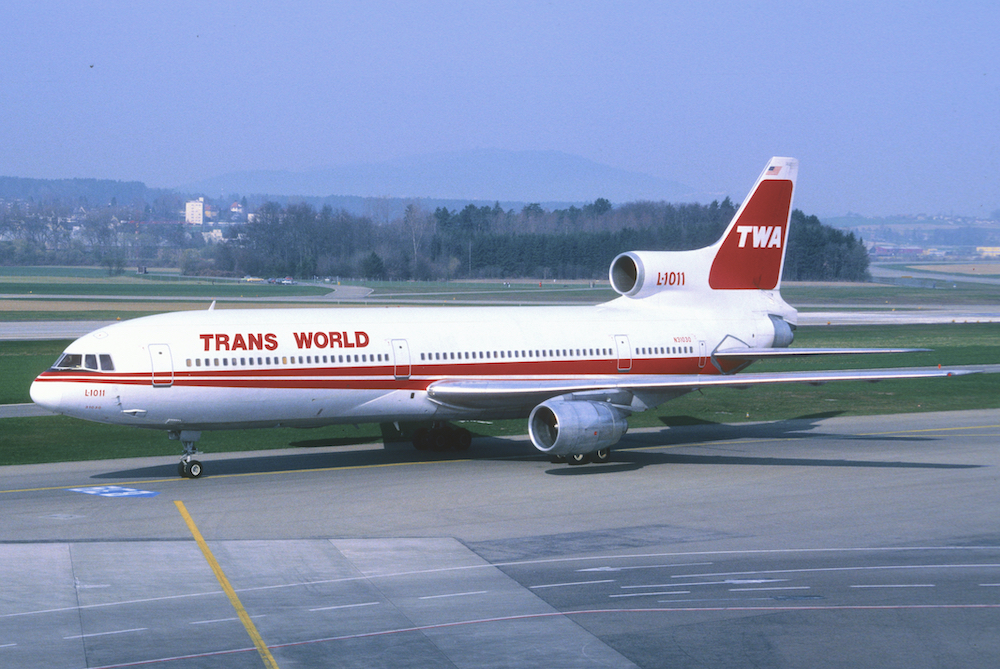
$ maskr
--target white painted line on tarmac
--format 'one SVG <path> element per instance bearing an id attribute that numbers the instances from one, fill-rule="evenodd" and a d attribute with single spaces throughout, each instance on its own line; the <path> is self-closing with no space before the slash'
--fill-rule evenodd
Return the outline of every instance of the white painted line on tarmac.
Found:
<path id="1" fill-rule="evenodd" d="M 368 602 L 366 603 L 362 603 L 324 607 L 308 609 L 311 612 L 323 611 L 345 609 L 363 607 L 371 606 L 380 604 L 380 602 Z"/>
<path id="2" fill-rule="evenodd" d="M 937 587 L 933 584 L 871 584 L 869 585 L 851 585 L 850 588 L 923 588 L 930 588 Z"/>
<path id="3" fill-rule="evenodd" d="M 815 573 L 824 572 L 869 571 L 933 569 L 1000 568 L 1000 563 L 979 563 L 977 564 L 930 564 L 908 565 L 858 566 L 787 569 L 776 569 L 755 571 L 711 573 L 675 575 L 670 578 L 684 578 L 736 576 L 742 576 L 766 574 Z M 937 550 L 935 549 L 921 549 L 925 550 Z"/>
<path id="4" fill-rule="evenodd" d="M 616 567 L 606 566 L 591 568 L 578 569 L 577 572 L 612 572 L 632 570 L 645 569 L 673 568 L 680 567 L 707 566 L 714 564 L 711 562 L 700 562 L 696 563 L 665 564 L 657 565 L 648 565 L 636 566 Z"/>
<path id="5" fill-rule="evenodd" d="M 7 644 L 4 644 L 0 645 L 0 648 L 8 648 L 17 646 L 17 644 L 15 643 L 11 643 Z"/>
<path id="6" fill-rule="evenodd" d="M 122 630 L 87 634 L 64 637 L 64 640 L 72 640 L 120 634 L 139 632 L 148 630 L 148 628 L 136 628 L 134 629 Z"/>
<path id="7" fill-rule="evenodd" d="M 197 621 L 193 621 L 188 624 L 192 625 L 198 625 L 219 623 L 228 622 L 239 622 L 241 618 L 235 617 L 219 619 Z M 267 614 L 262 614 L 258 615 L 250 616 L 252 618 L 259 618 L 266 617 Z"/>
<path id="8" fill-rule="evenodd" d="M 540 589 L 560 587 L 597 584 L 610 583 L 616 582 L 614 579 L 609 579 L 605 580 L 598 580 L 590 581 L 572 582 L 549 584 L 545 584 L 532 586 L 528 589 Z"/>
<path id="9" fill-rule="evenodd" d="M 731 592 L 745 592 L 768 591 L 806 590 L 811 589 L 810 586 L 785 586 L 783 587 L 772 587 L 750 588 L 732 588 L 728 590 Z"/>
<path id="10" fill-rule="evenodd" d="M 634 597 L 657 596 L 678 595 L 691 593 L 691 591 L 658 591 L 654 592 L 633 593 L 621 594 L 617 594 L 609 595 L 609 598 L 623 598 Z"/>
<path id="11" fill-rule="evenodd" d="M 420 597 L 419 600 L 424 600 L 444 598 L 478 595 L 482 594 L 486 594 L 490 591 L 474 591 L 470 592 L 454 593 Z"/>
<path id="12" fill-rule="evenodd" d="M 647 588 L 660 588 L 687 587 L 709 585 L 731 585 L 754 584 L 785 582 L 790 579 L 727 579 L 727 580 L 702 582 L 674 583 L 621 586 L 624 589 Z"/>

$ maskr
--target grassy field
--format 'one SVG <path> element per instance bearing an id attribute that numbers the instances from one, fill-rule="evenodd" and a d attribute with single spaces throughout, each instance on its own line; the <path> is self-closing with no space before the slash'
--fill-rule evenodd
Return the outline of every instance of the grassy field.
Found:
<path id="1" fill-rule="evenodd" d="M 817 415 L 863 415 L 968 409 L 1000 408 L 1000 374 L 982 374 L 945 379 L 844 383 L 835 383 L 820 387 L 791 385 L 744 390 L 718 389 L 688 395 L 628 419 L 631 427 L 658 427 L 706 422 L 733 423 L 782 420 Z M 799 329 L 795 346 L 812 347 L 877 346 L 934 348 L 934 352 L 881 356 L 855 356 L 766 363 L 753 366 L 750 371 L 982 364 L 1000 364 L 1000 324 L 949 324 L 864 327 L 831 326 Z M 61 417 L 4 419 L 0 423 L 0 465 L 154 455 L 176 455 L 180 449 L 161 432 L 102 425 Z M 285 429 L 225 431 L 205 433 L 199 445 L 209 452 L 237 451 L 305 446 L 333 446 L 376 441 L 381 436 L 377 425 L 361 425 L 302 430 Z M 27 402 L 31 379 L 52 364 L 67 342 L 0 342 L 0 372 L 5 382 L 0 388 L 0 403 Z M 475 434 L 497 436 L 525 434 L 525 420 L 465 424 Z"/>
<path id="2" fill-rule="evenodd" d="M 318 296 L 328 293 L 329 289 L 317 286 L 296 285 L 290 286 L 240 283 L 231 281 L 192 280 L 180 281 L 158 281 L 139 277 L 93 278 L 67 277 L 37 277 L 33 278 L 3 277 L 0 281 L 0 294 L 44 296 L 49 295 L 61 295 L 87 297 L 103 296 L 150 297 L 166 297 L 183 298 L 198 297 L 212 299 L 217 298 L 234 297 L 260 298 L 298 296 Z"/>
<path id="3" fill-rule="evenodd" d="M 788 282 L 782 284 L 781 295 L 791 306 L 813 308 L 829 308 L 847 305 L 872 309 L 933 307 L 937 305 L 961 306 L 1000 305 L 1000 290 L 995 286 L 972 283 L 957 283 L 954 288 L 941 288 L 937 289 L 867 283 L 825 284 Z"/>

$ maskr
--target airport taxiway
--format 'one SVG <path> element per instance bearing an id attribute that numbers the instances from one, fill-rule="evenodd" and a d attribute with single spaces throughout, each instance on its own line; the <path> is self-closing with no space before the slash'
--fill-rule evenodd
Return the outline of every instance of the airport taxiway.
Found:
<path id="1" fill-rule="evenodd" d="M 457 667 L 702 666 L 996 666 L 1000 661 L 1000 563 L 999 410 L 865 417 L 807 416 L 794 420 L 733 426 L 719 424 L 630 432 L 607 464 L 570 467 L 539 458 L 523 440 L 477 440 L 468 456 L 361 447 L 205 455 L 206 476 L 199 480 L 179 480 L 171 458 L 152 458 L 0 468 L 0 574 L 0 667 L 203 666 L 453 666 Z"/>

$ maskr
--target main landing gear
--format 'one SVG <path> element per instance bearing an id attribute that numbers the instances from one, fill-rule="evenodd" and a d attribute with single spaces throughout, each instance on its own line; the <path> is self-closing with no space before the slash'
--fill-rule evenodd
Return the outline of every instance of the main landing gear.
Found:
<path id="1" fill-rule="evenodd" d="M 201 462 L 192 457 L 198 453 L 196 446 L 196 442 L 200 439 L 200 431 L 170 431 L 169 438 L 175 440 L 180 440 L 183 447 L 183 454 L 178 465 L 178 475 L 184 478 L 198 478 L 202 476 L 203 471 L 203 467 Z"/>
<path id="2" fill-rule="evenodd" d="M 610 448 L 606 447 L 589 453 L 583 454 L 558 455 L 551 458 L 552 463 L 565 463 L 571 465 L 581 465 L 591 463 L 603 464 L 609 461 L 610 457 Z"/>
<path id="3" fill-rule="evenodd" d="M 448 451 L 450 450 L 463 451 L 470 449 L 472 437 L 470 432 L 463 428 L 456 428 L 443 423 L 436 423 L 429 428 L 419 428 L 414 432 L 412 441 L 414 446 L 417 450 Z"/>

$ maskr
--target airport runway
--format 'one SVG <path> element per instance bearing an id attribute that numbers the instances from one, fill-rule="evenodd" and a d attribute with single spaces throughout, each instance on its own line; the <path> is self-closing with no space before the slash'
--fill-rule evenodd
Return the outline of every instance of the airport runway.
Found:
<path id="1" fill-rule="evenodd" d="M 1000 666 L 1000 448 L 1000 410 L 854 418 L 814 416 L 774 423 L 700 426 L 630 432 L 607 465 L 552 465 L 520 440 L 476 440 L 468 457 L 366 447 L 205 455 L 206 476 L 199 480 L 180 480 L 172 459 L 153 458 L 0 468 L 0 666 L 59 668 L 145 666 L 184 667 L 493 667 Z"/>

